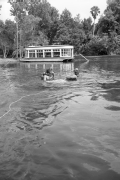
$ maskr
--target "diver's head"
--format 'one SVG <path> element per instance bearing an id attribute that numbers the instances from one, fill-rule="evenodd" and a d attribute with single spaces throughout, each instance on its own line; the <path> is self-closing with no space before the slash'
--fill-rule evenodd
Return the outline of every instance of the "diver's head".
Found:
<path id="1" fill-rule="evenodd" d="M 79 75 L 79 71 L 78 68 L 75 68 L 74 70 L 74 74 L 77 75 Z"/>

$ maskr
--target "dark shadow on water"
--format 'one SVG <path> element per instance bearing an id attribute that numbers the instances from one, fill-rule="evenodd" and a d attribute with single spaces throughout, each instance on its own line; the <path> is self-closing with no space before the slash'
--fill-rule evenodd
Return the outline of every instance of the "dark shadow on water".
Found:
<path id="1" fill-rule="evenodd" d="M 106 109 L 113 111 L 120 111 L 120 107 L 118 106 L 108 106 L 110 107 L 106 107 Z"/>

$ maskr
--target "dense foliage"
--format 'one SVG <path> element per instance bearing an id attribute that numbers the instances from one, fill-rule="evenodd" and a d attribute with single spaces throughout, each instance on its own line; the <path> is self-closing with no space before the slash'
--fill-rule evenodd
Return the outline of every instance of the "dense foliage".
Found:
<path id="1" fill-rule="evenodd" d="M 79 54 L 81 53 L 85 55 L 103 55 L 120 54 L 120 0 L 107 0 L 107 6 L 105 10 L 103 15 L 99 18 L 98 22 L 95 23 L 96 18 L 100 12 L 99 8 L 96 6 L 91 7 L 90 12 L 93 18 L 88 17 L 87 19 L 80 19 L 80 14 L 76 15 L 76 17 L 72 17 L 71 12 L 66 9 L 60 14 L 56 8 L 51 6 L 50 3 L 45 0 L 7 0 L 11 5 L 11 13 L 15 18 L 15 23 L 10 20 L 6 20 L 4 23 L 1 19 L 0 22 L 0 49 L 2 50 L 4 57 L 13 53 L 15 56 L 16 52 L 17 34 L 18 36 L 18 48 L 22 50 L 22 55 L 24 55 L 24 48 L 29 45 L 66 44 L 73 45 L 75 50 L 75 54 Z M 18 31 L 15 30 L 18 28 Z"/>

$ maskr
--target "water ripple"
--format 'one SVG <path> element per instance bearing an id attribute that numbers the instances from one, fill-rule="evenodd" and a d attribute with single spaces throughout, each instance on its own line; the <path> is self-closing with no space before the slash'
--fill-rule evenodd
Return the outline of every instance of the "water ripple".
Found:
<path id="1" fill-rule="evenodd" d="M 40 179 L 65 180 L 79 179 L 90 180 L 106 179 L 113 180 L 120 180 L 120 145 L 119 141 L 120 133 L 120 122 L 119 118 L 120 110 L 120 82 L 119 78 L 120 74 L 118 68 L 120 63 L 114 63 L 110 60 L 99 61 L 95 60 L 83 65 L 79 62 L 69 64 L 59 63 L 53 65 L 55 73 L 55 82 L 43 82 L 40 77 L 43 72 L 44 66 L 48 66 L 50 64 L 34 63 L 13 63 L 9 64 L 1 63 L 0 67 L 1 71 L 0 82 L 1 80 L 0 91 L 1 95 L 0 100 L 0 179 L 15 180 L 25 180 L 29 179 L 36 180 Z M 65 81 L 65 77 L 69 74 L 73 72 L 74 67 L 79 68 L 80 74 L 76 82 L 69 82 Z"/>

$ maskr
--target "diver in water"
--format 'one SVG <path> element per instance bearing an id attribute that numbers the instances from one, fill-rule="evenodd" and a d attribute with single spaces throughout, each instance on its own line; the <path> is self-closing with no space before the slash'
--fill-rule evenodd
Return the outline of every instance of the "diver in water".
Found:
<path id="1" fill-rule="evenodd" d="M 54 74 L 53 69 L 51 66 L 48 70 L 47 68 L 46 70 L 43 74 L 41 78 L 42 80 L 47 81 L 54 80 Z M 74 75 L 66 77 L 66 80 L 71 81 L 76 81 L 78 76 L 79 76 L 79 70 L 80 69 L 76 68 L 74 70 Z"/>
<path id="2" fill-rule="evenodd" d="M 73 70 L 74 74 L 67 76 L 66 79 L 68 81 L 77 81 L 77 79 L 79 75 L 79 70 L 80 69 L 76 68 Z"/>
<path id="3" fill-rule="evenodd" d="M 45 69 L 47 70 L 43 73 L 42 78 L 44 81 L 50 80 L 54 80 L 54 75 L 53 68 L 51 66 L 49 69 Z"/>
<path id="4" fill-rule="evenodd" d="M 78 68 L 75 68 L 74 70 L 74 74 L 78 77 L 79 76 L 79 72 Z"/>

